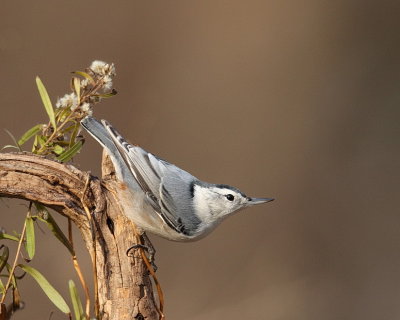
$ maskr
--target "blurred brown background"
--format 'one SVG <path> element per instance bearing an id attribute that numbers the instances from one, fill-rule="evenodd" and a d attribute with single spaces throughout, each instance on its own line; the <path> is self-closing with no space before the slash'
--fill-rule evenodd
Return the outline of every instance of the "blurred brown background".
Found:
<path id="1" fill-rule="evenodd" d="M 28 128 L 46 119 L 34 82 L 35 75 L 40 75 L 54 101 L 68 91 L 69 72 L 87 67 L 94 58 L 116 63 L 117 72 L 115 86 L 120 94 L 96 107 L 95 117 L 108 119 L 133 142 L 189 171 L 203 180 L 234 185 L 250 195 L 277 197 L 275 202 L 247 210 L 227 220 L 212 234 L 200 242 L 183 244 L 152 237 L 157 250 L 158 275 L 166 295 L 166 313 L 169 319 L 400 319 L 400 213 L 398 207 L 400 172 L 400 117 L 400 1 L 38 1 L 2 1 L 0 15 L 0 126 L 19 136 Z M 67 279 L 76 279 L 66 250 L 46 231 L 39 234 L 37 257 L 32 263 L 67 297 Z M 26 309 L 16 314 L 15 319 L 48 319 L 51 311 L 55 311 L 51 319 L 66 319 L 47 299 L 34 281 L 27 278 L 20 283 Z M 26 210 L 22 201 L 0 201 L 0 224 L 9 231 L 20 230 Z M 86 146 L 75 162 L 81 168 L 99 174 L 101 150 L 89 137 Z M 6 133 L 0 133 L 0 145 L 11 143 Z M 81 249 L 78 257 L 87 264 L 86 251 Z M 87 279 L 91 282 L 90 271 L 86 267 Z"/>

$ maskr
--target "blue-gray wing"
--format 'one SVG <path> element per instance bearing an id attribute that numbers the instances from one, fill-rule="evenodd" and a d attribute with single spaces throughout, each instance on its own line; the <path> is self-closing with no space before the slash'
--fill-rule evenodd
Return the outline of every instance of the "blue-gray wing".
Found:
<path id="1" fill-rule="evenodd" d="M 194 184 L 197 179 L 187 172 L 161 159 L 139 147 L 130 144 L 106 121 L 102 120 L 103 125 L 107 130 L 116 147 L 133 174 L 137 182 L 145 194 L 148 202 L 164 221 L 169 226 L 178 232 L 189 235 L 191 230 L 194 231 L 199 226 L 200 221 L 194 213 L 192 206 L 193 190 Z"/>

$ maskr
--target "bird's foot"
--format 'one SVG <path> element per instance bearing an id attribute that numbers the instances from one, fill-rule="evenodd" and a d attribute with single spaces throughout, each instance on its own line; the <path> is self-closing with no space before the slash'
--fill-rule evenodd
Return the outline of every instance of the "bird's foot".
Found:
<path id="1" fill-rule="evenodd" d="M 127 257 L 128 256 L 130 255 L 130 251 L 133 250 L 141 249 L 147 252 L 148 254 L 147 258 L 151 265 L 154 271 L 154 273 L 157 269 L 157 267 L 155 263 L 155 255 L 156 251 L 149 239 L 145 233 L 143 233 L 140 237 L 142 243 L 135 244 L 130 247 L 126 252 Z"/>

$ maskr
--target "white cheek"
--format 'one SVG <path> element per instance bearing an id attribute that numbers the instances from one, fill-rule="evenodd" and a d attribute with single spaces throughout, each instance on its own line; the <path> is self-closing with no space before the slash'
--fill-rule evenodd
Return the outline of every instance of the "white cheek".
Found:
<path id="1" fill-rule="evenodd" d="M 200 218 L 202 221 L 206 222 L 210 220 L 210 205 L 209 207 L 210 201 L 210 195 L 206 192 L 203 191 L 201 187 L 197 186 L 195 186 L 194 199 L 193 197 L 194 208 L 196 209 L 196 213 Z"/>

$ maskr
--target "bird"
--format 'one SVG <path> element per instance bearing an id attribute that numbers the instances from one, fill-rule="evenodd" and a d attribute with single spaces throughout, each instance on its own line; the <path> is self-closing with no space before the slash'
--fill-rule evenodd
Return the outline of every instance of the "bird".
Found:
<path id="1" fill-rule="evenodd" d="M 226 218 L 244 208 L 274 200 L 273 198 L 253 198 L 247 196 L 237 188 L 223 184 L 215 184 L 202 181 L 188 172 L 125 140 L 112 125 L 105 120 L 98 121 L 93 116 L 87 116 L 81 120 L 82 127 L 105 148 L 115 168 L 117 179 L 125 186 L 116 193 L 124 214 L 143 232 L 148 232 L 173 241 L 192 241 L 200 239 L 207 235 Z"/>

